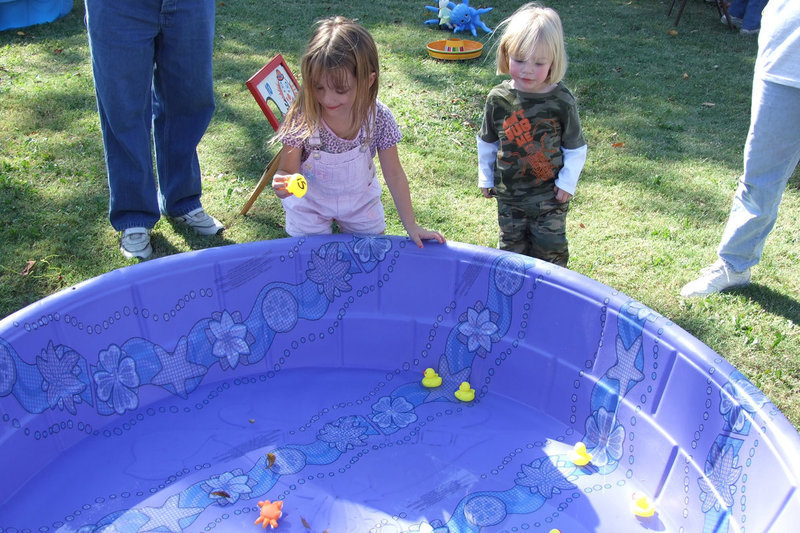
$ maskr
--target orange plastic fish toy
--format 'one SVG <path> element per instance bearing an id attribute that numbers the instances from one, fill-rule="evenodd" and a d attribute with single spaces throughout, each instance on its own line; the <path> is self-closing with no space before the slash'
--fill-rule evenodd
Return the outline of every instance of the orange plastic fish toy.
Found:
<path id="1" fill-rule="evenodd" d="M 264 501 L 259 501 L 258 505 L 260 508 L 260 517 L 256 519 L 255 524 L 262 523 L 262 529 L 266 529 L 267 525 L 270 525 L 274 530 L 278 525 L 277 519 L 282 516 L 282 510 L 283 501 L 270 502 L 270 500 L 266 500 Z"/>

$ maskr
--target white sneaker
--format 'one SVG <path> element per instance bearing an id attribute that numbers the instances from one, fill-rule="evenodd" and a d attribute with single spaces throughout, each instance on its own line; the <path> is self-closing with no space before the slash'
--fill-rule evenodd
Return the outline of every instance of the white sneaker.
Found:
<path id="1" fill-rule="evenodd" d="M 680 295 L 684 297 L 691 297 L 706 296 L 711 294 L 718 293 L 729 288 L 746 285 L 750 282 L 750 269 L 748 268 L 742 272 L 737 272 L 733 270 L 722 260 L 718 260 L 717 262 L 701 270 L 700 277 L 686 284 L 680 291 Z"/>
<path id="2" fill-rule="evenodd" d="M 739 29 L 741 28 L 743 23 L 743 19 L 729 15 L 731 20 L 731 24 L 734 28 Z M 720 22 L 725 25 L 727 25 L 728 21 L 725 15 L 722 15 Z"/>
<path id="3" fill-rule="evenodd" d="M 202 207 L 200 207 L 182 216 L 171 217 L 176 221 L 192 228 L 197 233 L 201 235 L 216 235 L 224 229 L 223 224 L 213 217 L 207 214 Z"/>
<path id="4" fill-rule="evenodd" d="M 146 259 L 150 257 L 152 253 L 152 247 L 150 243 L 150 237 L 148 229 L 143 227 L 134 227 L 123 230 L 122 234 L 120 248 L 121 253 L 128 259 L 135 258 Z"/>

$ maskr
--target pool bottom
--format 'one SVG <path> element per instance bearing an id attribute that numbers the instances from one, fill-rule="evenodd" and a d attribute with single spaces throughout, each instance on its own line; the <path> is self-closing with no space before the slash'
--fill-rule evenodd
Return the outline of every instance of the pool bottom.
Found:
<path id="1" fill-rule="evenodd" d="M 282 371 L 274 377 L 252 376 L 214 383 L 196 389 L 188 400 L 169 400 L 143 407 L 86 437 L 0 505 L 0 530 L 125 532 L 130 531 L 257 531 L 258 500 L 285 500 L 280 531 L 305 531 L 304 521 L 313 531 L 346 532 L 436 531 L 447 524 L 451 531 L 549 531 L 555 527 L 569 532 L 658 530 L 664 527 L 662 515 L 643 520 L 629 512 L 633 486 L 618 470 L 603 474 L 595 467 L 578 468 L 565 458 L 579 436 L 549 415 L 492 393 L 469 404 L 456 401 L 451 390 L 422 388 L 420 371 L 394 372 L 316 368 Z"/>

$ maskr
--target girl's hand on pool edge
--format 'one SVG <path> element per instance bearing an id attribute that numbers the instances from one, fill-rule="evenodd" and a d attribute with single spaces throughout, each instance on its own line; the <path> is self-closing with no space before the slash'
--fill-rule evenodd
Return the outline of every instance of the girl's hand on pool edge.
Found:
<path id="1" fill-rule="evenodd" d="M 422 228 L 415 224 L 413 228 L 406 230 L 411 239 L 419 248 L 423 248 L 422 240 L 435 240 L 442 245 L 445 241 L 445 239 L 439 232 Z"/>

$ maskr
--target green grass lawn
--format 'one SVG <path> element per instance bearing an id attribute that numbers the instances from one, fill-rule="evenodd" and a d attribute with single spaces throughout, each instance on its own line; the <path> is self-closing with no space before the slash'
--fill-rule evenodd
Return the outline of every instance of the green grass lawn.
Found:
<path id="1" fill-rule="evenodd" d="M 690 0 L 675 34 L 667 0 L 577 0 L 544 2 L 562 14 L 570 60 L 566 81 L 578 99 L 590 154 L 569 214 L 570 268 L 612 286 L 675 321 L 738 367 L 777 404 L 795 425 L 800 427 L 800 407 L 794 399 L 800 380 L 800 281 L 798 231 L 800 196 L 797 172 L 785 192 L 780 217 L 749 287 L 700 301 L 679 298 L 679 288 L 713 260 L 742 164 L 742 149 L 748 126 L 750 91 L 757 39 L 732 33 L 720 23 L 715 6 Z M 207 247 L 284 237 L 281 205 L 268 188 L 245 218 L 237 215 L 277 147 L 268 143 L 273 133 L 244 82 L 274 55 L 281 52 L 295 73 L 314 20 L 336 13 L 356 18 L 372 32 L 379 46 L 382 66 L 380 98 L 392 109 L 404 134 L 399 153 L 409 176 L 418 220 L 424 226 L 441 230 L 449 240 L 494 247 L 497 241 L 495 205 L 478 194 L 475 140 L 487 91 L 499 81 L 490 49 L 495 40 L 482 32 L 476 37 L 487 47 L 480 58 L 463 63 L 429 59 L 424 45 L 448 34 L 422 23 L 433 16 L 422 1 L 366 2 L 228 0 L 216 3 L 215 80 L 217 112 L 200 147 L 205 207 L 227 225 L 223 236 L 201 238 L 161 220 L 152 235 L 156 257 Z M 71 14 L 50 24 L 0 32 L 0 318 L 60 289 L 131 263 L 118 252 L 118 236 L 107 221 L 108 195 L 82 3 L 77 0 Z M 497 0 L 482 18 L 491 28 L 522 3 Z M 388 233 L 404 233 L 386 192 Z"/>

